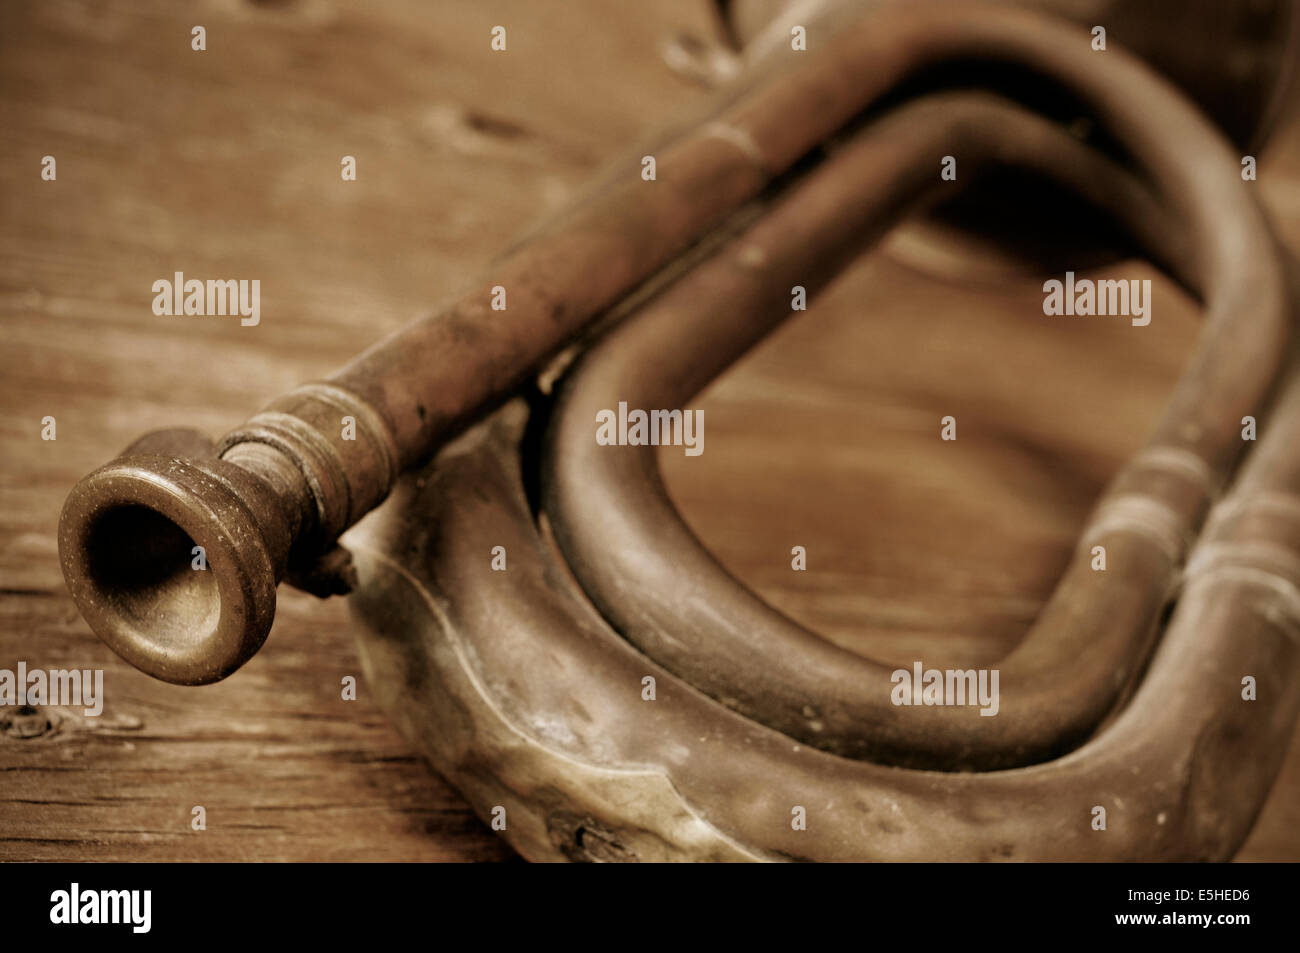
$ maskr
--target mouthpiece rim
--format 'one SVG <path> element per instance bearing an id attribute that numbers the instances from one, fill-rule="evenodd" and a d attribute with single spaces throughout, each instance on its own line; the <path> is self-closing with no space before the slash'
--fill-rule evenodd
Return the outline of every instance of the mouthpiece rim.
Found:
<path id="1" fill-rule="evenodd" d="M 246 471 L 217 459 L 196 460 L 153 454 L 136 454 L 119 458 L 84 477 L 69 494 L 59 521 L 59 552 L 65 578 L 76 605 L 97 636 L 126 661 L 153 677 L 176 684 L 197 685 L 219 681 L 235 671 L 262 647 L 274 619 L 278 570 L 245 497 L 256 492 Z"/>

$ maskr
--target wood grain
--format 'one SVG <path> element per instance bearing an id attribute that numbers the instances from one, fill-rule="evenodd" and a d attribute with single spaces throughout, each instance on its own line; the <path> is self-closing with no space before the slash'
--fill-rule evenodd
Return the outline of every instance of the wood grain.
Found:
<path id="1" fill-rule="evenodd" d="M 265 649 L 229 681 L 198 690 L 165 685 L 134 671 L 93 638 L 62 587 L 54 531 L 63 496 L 76 480 L 150 428 L 187 423 L 219 435 L 292 385 L 327 373 L 376 338 L 438 303 L 519 233 L 570 197 L 599 166 L 706 94 L 664 66 L 659 46 L 678 33 L 708 36 L 711 20 L 702 3 L 397 1 L 360 7 L 333 0 L 207 0 L 191 10 L 152 0 L 122 6 L 54 0 L 0 6 L 0 115 L 7 142 L 0 163 L 0 307 L 5 333 L 0 370 L 0 666 L 104 668 L 108 702 L 100 719 L 57 708 L 24 720 L 0 711 L 0 860 L 503 860 L 512 856 L 451 789 L 413 756 L 361 687 L 357 702 L 340 699 L 340 679 L 359 672 L 345 605 L 282 589 L 278 622 Z M 936 655 L 963 661 L 997 659 L 1021 636 L 1059 574 L 1092 498 L 1150 425 L 1196 334 L 1195 308 L 1167 283 L 1157 282 L 1156 319 L 1141 333 L 1106 322 L 1052 322 L 1041 317 L 1041 293 L 1031 280 L 976 287 L 941 282 L 877 254 L 720 381 L 707 396 L 709 452 L 698 458 L 664 457 L 669 485 L 694 527 L 726 564 L 784 610 L 843 644 L 885 660 Z M 150 284 L 179 269 L 194 277 L 261 279 L 262 324 L 250 329 L 231 319 L 155 317 Z M 1300 746 L 1294 745 L 1283 776 L 1241 857 L 1300 859 Z M 1300 246 L 1300 137 L 1292 130 L 1259 182 L 1294 248 Z M 936 440 L 939 416 L 959 417 L 957 444 Z M 492 55 L 487 31 L 507 24 L 509 52 Z M 810 572 L 789 571 L 793 544 L 808 546 Z M 358 181 L 340 181 L 341 156 L 357 156 Z M 189 49 L 193 24 L 207 27 L 207 52 Z M 57 157 L 57 181 L 40 180 L 41 156 Z M 44 415 L 57 418 L 58 440 L 39 439 Z M 193 806 L 207 809 L 207 831 L 190 830 Z"/>

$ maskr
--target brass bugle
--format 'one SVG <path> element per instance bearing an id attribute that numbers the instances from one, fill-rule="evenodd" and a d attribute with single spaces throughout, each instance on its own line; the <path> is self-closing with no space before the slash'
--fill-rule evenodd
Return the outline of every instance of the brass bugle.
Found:
<path id="1" fill-rule="evenodd" d="M 1240 182 L 1235 156 L 1184 101 L 1124 58 L 1096 77 L 1101 118 L 1142 161 L 1135 177 L 1041 119 L 986 94 L 948 93 L 909 101 L 876 118 L 728 244 L 580 352 L 545 403 L 507 406 L 399 488 L 395 503 L 351 537 L 365 581 L 353 599 L 366 675 L 397 725 L 485 818 L 502 809 L 512 820 L 502 835 L 528 859 L 597 861 L 732 860 L 1225 860 L 1241 845 L 1281 765 L 1300 705 L 1300 364 L 1286 358 L 1298 276 Z M 977 708 L 892 709 L 879 665 L 821 644 L 728 577 L 687 529 L 663 488 L 652 447 L 593 445 L 593 412 L 624 400 L 637 407 L 680 406 L 790 313 L 787 294 L 794 280 L 813 290 L 941 188 L 927 160 L 948 151 L 977 167 L 1008 164 L 1037 170 L 1110 210 L 1206 308 L 1206 327 L 1199 347 L 1145 448 L 1111 481 L 1082 537 L 1080 551 L 1028 638 L 1000 666 L 1009 677 L 997 718 L 982 720 Z M 895 17 L 877 16 L 852 37 L 861 62 L 877 62 L 924 31 L 928 40 L 956 56 L 973 30 L 1015 36 L 1024 18 L 972 5 L 968 12 L 912 6 Z M 1027 44 L 1076 84 L 1089 72 L 1073 31 L 1039 22 Z M 1271 421 L 1257 446 L 1241 463 L 1240 413 Z M 1088 571 L 1088 546 L 1100 540 L 1124 569 L 1114 577 Z M 498 544 L 511 554 L 510 573 L 493 572 L 483 554 Z M 1242 698 L 1243 675 L 1258 683 L 1258 698 Z M 637 694 L 648 678 L 658 691 L 652 704 Z M 807 827 L 791 824 L 791 809 L 807 812 Z"/>
<path id="2" fill-rule="evenodd" d="M 282 578 L 320 595 L 352 589 L 365 675 L 400 729 L 482 814 L 508 809 L 507 840 L 530 859 L 1224 859 L 1239 847 L 1276 775 L 1300 706 L 1300 362 L 1290 357 L 1297 281 L 1223 136 L 1170 84 L 1117 48 L 1099 66 L 1083 30 L 1035 13 L 978 4 L 911 3 L 831 14 L 814 56 L 761 60 L 702 118 L 651 145 L 658 176 L 648 183 L 631 160 L 494 263 L 450 306 L 395 333 L 328 379 L 295 389 L 216 443 L 188 429 L 151 433 L 73 488 L 60 519 L 60 555 L 71 592 L 94 631 L 128 662 L 166 681 L 198 685 L 228 676 L 265 642 Z M 1206 327 L 1150 439 L 1110 482 L 1080 538 L 1080 548 L 1028 635 L 1003 661 L 999 716 L 984 719 L 977 707 L 895 707 L 885 666 L 840 650 L 781 615 L 728 575 L 689 530 L 665 493 L 652 448 L 596 446 L 592 412 L 619 404 L 680 407 L 788 316 L 791 285 L 817 290 L 896 225 L 998 168 L 1029 170 L 1101 207 L 1204 307 Z M 1007 99 L 967 89 L 900 98 L 897 91 L 930 67 L 976 61 L 1013 66 L 1076 96 L 1115 149 L 1105 153 Z M 562 348 L 574 354 L 553 386 L 534 391 L 529 380 Z M 348 538 L 356 563 L 336 540 L 397 487 L 397 500 Z M 1267 422 L 1249 454 L 1237 428 L 1247 415 Z M 941 182 L 933 158 L 958 154 L 962 178 Z M 499 544 L 511 552 L 510 573 L 491 572 L 484 555 Z M 1115 571 L 1090 572 L 1086 554 L 1102 543 Z M 643 707 L 635 694 L 646 676 L 658 681 L 658 701 Z M 791 804 L 814 812 L 807 830 L 790 827 Z M 1097 806 L 1111 811 L 1104 835 L 1087 823 Z M 1258 682 L 1258 700 L 1242 702 L 1241 677 Z M 194 548 L 202 547 L 208 571 L 191 569 Z"/>
<path id="3" fill-rule="evenodd" d="M 155 677 L 183 684 L 209 683 L 229 675 L 261 647 L 273 623 L 276 585 L 286 577 L 317 593 L 345 591 L 351 583 L 346 555 L 333 545 L 340 534 L 385 499 L 401 472 L 427 460 L 446 440 L 518 390 L 549 357 L 748 204 L 776 186 L 908 76 L 960 57 L 1013 63 L 1059 80 L 1087 103 L 1157 186 L 1161 202 L 1186 224 L 1162 251 L 1204 277 L 1210 321 L 1206 344 L 1169 408 L 1156 453 L 1122 474 L 1127 498 L 1156 499 L 1174 547 L 1136 547 L 1150 564 L 1139 591 L 1114 593 L 1135 621 L 1108 640 L 1098 656 L 1135 672 L 1154 615 L 1218 484 L 1229 476 L 1240 448 L 1228 421 L 1260 407 L 1280 364 L 1287 319 L 1281 270 L 1262 215 L 1230 169 L 1232 155 L 1211 126 L 1137 62 L 1113 54 L 1104 72 L 1070 49 L 1079 35 L 1040 17 L 981 7 L 964 12 L 920 6 L 877 12 L 828 36 L 818 55 L 755 69 L 708 117 L 654 147 L 658 178 L 647 184 L 631 162 L 498 261 L 450 306 L 389 336 L 324 382 L 305 385 L 286 395 L 212 446 L 186 430 L 150 436 L 80 482 L 68 497 L 59 527 L 60 554 L 69 588 L 92 629 L 124 659 Z M 1053 746 L 1086 730 L 1115 695 L 1088 690 L 1069 723 L 1053 725 Z M 1001 756 L 1020 761 L 1041 754 L 1042 738 L 1007 743 Z M 203 547 L 209 572 L 191 572 L 192 548 Z M 493 311 L 494 288 L 505 292 L 506 311 Z M 846 698 L 834 723 L 853 716 Z M 1150 461 L 1196 461 L 1180 468 Z M 343 437 L 349 420 L 356 439 Z"/>

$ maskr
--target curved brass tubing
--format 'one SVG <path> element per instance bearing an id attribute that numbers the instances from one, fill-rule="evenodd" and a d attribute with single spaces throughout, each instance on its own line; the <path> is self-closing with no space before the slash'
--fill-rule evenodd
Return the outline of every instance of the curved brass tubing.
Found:
<path id="1" fill-rule="evenodd" d="M 1238 347 L 1260 316 L 1277 330 L 1286 312 L 1284 274 L 1270 237 L 1242 190 L 1233 204 L 1207 187 L 1190 193 L 1191 231 L 1158 226 L 1168 215 L 1143 197 L 1140 186 L 1041 119 L 982 95 L 950 92 L 915 100 L 878 120 L 779 203 L 726 253 L 700 266 L 580 355 L 563 385 L 544 453 L 543 492 L 551 525 L 574 573 L 605 618 L 642 651 L 704 693 L 805 743 L 841 755 L 917 767 L 987 769 L 1042 761 L 1078 745 L 1110 712 L 1146 659 L 1155 625 L 1179 578 L 1183 559 L 1209 504 L 1241 448 L 1240 421 L 1269 380 L 1229 371 L 1241 362 L 1270 374 L 1284 353 L 1280 338 L 1264 335 Z M 719 565 L 685 525 L 661 483 L 655 446 L 599 446 L 592 436 L 602 408 L 679 408 L 790 314 L 789 289 L 800 284 L 812 295 L 843 263 L 913 210 L 919 198 L 953 194 L 952 183 L 935 180 L 931 159 L 959 154 L 967 181 L 992 162 L 1023 165 L 1081 192 L 1121 220 L 1208 303 L 1202 342 L 1153 437 L 1112 481 L 1082 535 L 1078 555 L 1026 638 L 999 664 L 1002 711 L 990 720 L 974 707 L 900 708 L 891 703 L 892 670 L 824 640 L 773 609 Z M 1241 181 L 1226 157 L 1198 175 Z M 1092 571 L 1090 547 L 1105 545 L 1110 572 Z M 1210 379 L 1229 383 L 1230 391 L 1206 386 Z"/>

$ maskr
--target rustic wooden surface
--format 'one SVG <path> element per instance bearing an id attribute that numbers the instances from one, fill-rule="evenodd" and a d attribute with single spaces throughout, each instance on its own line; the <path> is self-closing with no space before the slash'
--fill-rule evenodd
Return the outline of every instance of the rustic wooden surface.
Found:
<path id="1" fill-rule="evenodd" d="M 561 203 L 608 158 L 706 94 L 664 66 L 661 44 L 679 34 L 708 36 L 710 19 L 699 0 L 645 4 L 451 0 L 352 5 L 336 0 L 207 0 L 190 9 L 154 0 L 120 5 L 52 0 L 0 4 L 0 116 L 7 143 L 0 160 L 0 312 L 6 333 L 0 368 L 0 666 L 105 668 L 107 706 L 98 720 L 59 708 L 20 720 L 0 709 L 0 860 L 503 860 L 512 855 L 414 755 L 367 696 L 341 701 L 340 679 L 359 672 L 345 606 L 282 589 L 278 622 L 265 649 L 231 680 L 197 690 L 165 685 L 134 671 L 93 638 L 62 587 L 54 531 L 61 501 L 74 482 L 146 430 L 184 422 L 220 435 L 282 390 L 329 371 L 375 338 L 433 305 L 524 228 Z M 664 457 L 668 483 L 693 525 L 726 563 L 781 608 L 843 644 L 887 660 L 940 657 L 968 663 L 997 659 L 1023 634 L 1063 566 L 1091 499 L 1151 424 L 1197 332 L 1196 310 L 1167 283 L 1157 282 L 1154 322 L 1144 330 L 1101 319 L 1043 319 L 1039 286 L 1027 280 L 973 287 L 930 279 L 887 255 L 875 255 L 706 394 L 708 454 Z M 153 316 L 151 282 L 179 269 L 194 277 L 261 279 L 262 322 Z M 1294 743 L 1282 777 L 1240 857 L 1300 860 L 1300 743 Z M 1300 247 L 1300 135 L 1293 129 L 1262 165 L 1260 186 L 1294 247 Z M 507 24 L 509 52 L 489 52 L 488 30 Z M 958 442 L 937 441 L 939 417 L 958 417 Z M 809 572 L 789 571 L 793 544 L 809 548 Z M 339 180 L 342 155 L 357 156 L 358 181 Z M 190 51 L 190 26 L 207 27 L 207 52 Z M 58 180 L 40 181 L 41 156 L 57 158 Z M 57 418 L 57 441 L 40 440 L 42 416 Z M 206 807 L 207 831 L 190 830 L 192 806 Z"/>

